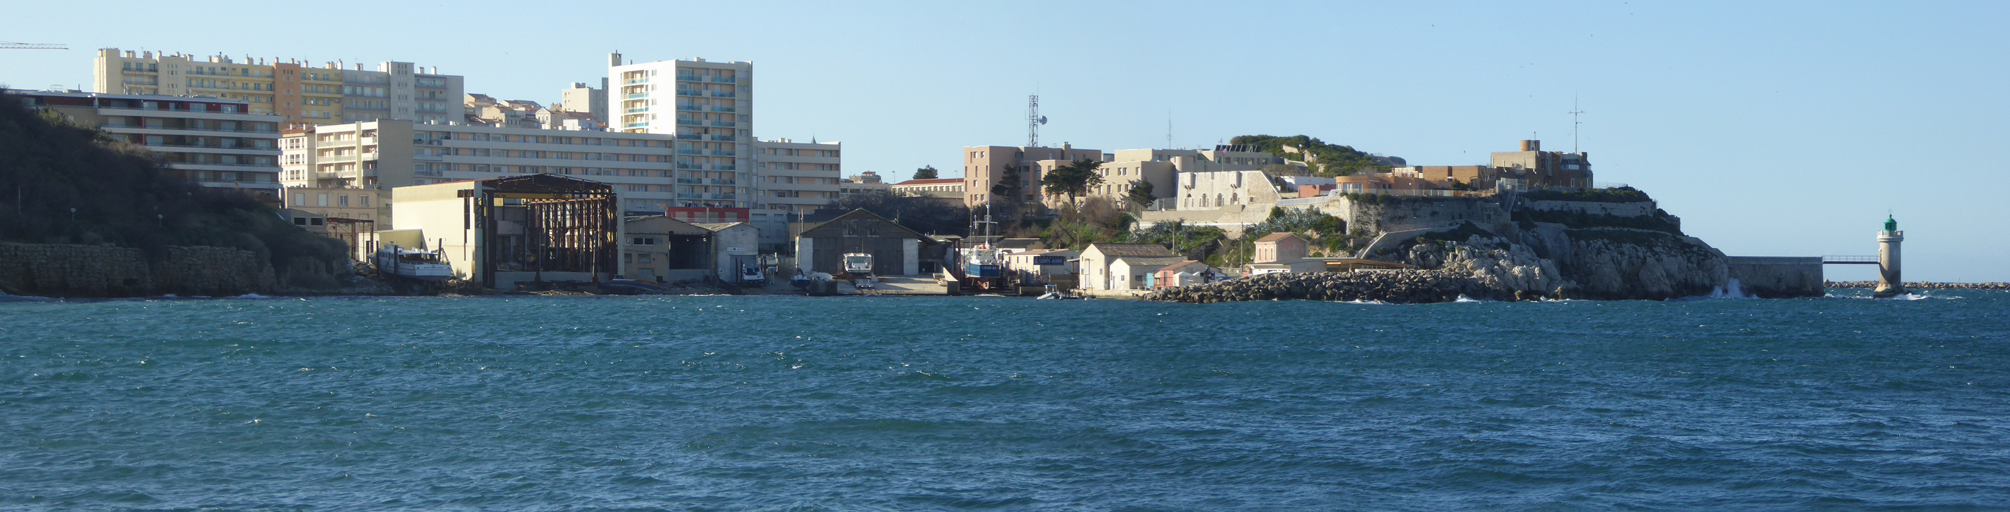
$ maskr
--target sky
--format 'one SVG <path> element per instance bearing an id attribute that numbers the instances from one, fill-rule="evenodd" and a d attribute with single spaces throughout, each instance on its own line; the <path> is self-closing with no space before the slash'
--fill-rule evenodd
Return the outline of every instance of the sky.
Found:
<path id="1" fill-rule="evenodd" d="M 1601 185 L 1626 184 L 1642 189 L 1683 220 L 1684 231 L 1733 256 L 1874 255 L 1875 233 L 1889 212 L 1906 232 L 1904 267 L 1906 280 L 2010 281 L 2009 161 L 2000 154 L 2010 136 L 2010 2 L 1233 2 L 603 2 L 590 5 L 499 0 L 476 3 L 358 1 L 331 10 L 284 2 L 31 2 L 9 7 L 11 18 L 73 21 L 7 24 L 0 41 L 66 44 L 69 51 L 0 50 L 0 83 L 18 88 L 89 87 L 95 48 L 350 62 L 405 61 L 466 77 L 466 91 L 551 103 L 570 82 L 599 83 L 612 50 L 636 62 L 694 58 L 754 62 L 755 136 L 843 142 L 845 175 L 869 170 L 903 180 L 924 164 L 960 176 L 962 146 L 1025 144 L 1027 95 L 1040 95 L 1043 144 L 1103 149 L 1210 148 L 1240 134 L 1305 135 L 1422 165 L 1476 165 L 1532 136 L 1547 150 L 1586 151 Z M 1874 266 L 1829 266 L 1829 279 L 1875 279 Z"/>

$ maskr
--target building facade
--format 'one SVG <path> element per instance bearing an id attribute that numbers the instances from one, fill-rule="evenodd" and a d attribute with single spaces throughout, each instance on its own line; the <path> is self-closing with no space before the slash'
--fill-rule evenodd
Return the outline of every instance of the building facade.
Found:
<path id="1" fill-rule="evenodd" d="M 599 88 L 588 87 L 586 83 L 575 82 L 561 92 L 561 100 L 557 106 L 563 111 L 590 115 L 593 120 L 604 125 L 607 118 L 607 79 L 603 77 Z"/>
<path id="2" fill-rule="evenodd" d="M 608 77 L 612 89 L 608 94 L 609 131 L 630 134 L 652 134 L 675 138 L 676 193 L 708 202 L 730 203 L 732 207 L 751 208 L 755 206 L 752 123 L 752 64 L 747 62 L 708 62 L 702 59 L 665 61 L 638 64 L 624 63 L 620 54 L 610 54 Z"/>
<path id="3" fill-rule="evenodd" d="M 964 177 L 964 200 L 966 207 L 980 207 L 993 200 L 993 188 L 1008 171 L 1016 171 L 1019 177 L 1020 198 L 999 198 L 1021 202 L 1040 202 L 1043 195 L 1040 191 L 1039 183 L 1044 171 L 1079 160 L 1104 161 L 1104 155 L 1100 150 L 1075 148 L 1065 143 L 1061 148 L 993 146 L 964 147 L 963 151 Z M 1050 161 L 1045 167 L 1038 164 L 1043 161 Z"/>
<path id="4" fill-rule="evenodd" d="M 7 91 L 34 107 L 54 112 L 82 125 L 98 127 L 114 140 L 141 146 L 162 156 L 170 172 L 204 187 L 238 189 L 275 206 L 279 205 L 280 116 L 252 113 L 248 102 L 224 99 L 70 92 Z"/>
<path id="5" fill-rule="evenodd" d="M 1491 154 L 1490 166 L 1503 175 L 1513 175 L 1527 185 L 1537 187 L 1592 188 L 1594 175 L 1586 153 L 1541 152 L 1539 140 L 1522 140 L 1518 152 L 1495 152 Z"/>
<path id="6" fill-rule="evenodd" d="M 838 142 L 818 142 L 798 143 L 789 139 L 757 140 L 753 142 L 754 150 L 755 208 L 783 212 L 789 214 L 808 214 L 834 204 L 840 197 L 842 145 Z"/>
<path id="7" fill-rule="evenodd" d="M 284 124 L 334 124 L 381 119 L 402 119 L 442 123 L 462 120 L 463 76 L 438 74 L 437 68 L 421 68 L 409 62 L 382 62 L 373 70 L 365 70 L 360 62 L 352 70 L 340 62 L 328 62 L 317 68 L 303 61 L 246 58 L 241 61 L 225 55 L 199 57 L 190 55 L 126 51 L 108 47 L 97 52 L 94 64 L 93 90 L 102 93 L 205 97 L 249 102 L 252 113 L 280 115 Z"/>
<path id="8" fill-rule="evenodd" d="M 946 179 L 916 179 L 894 184 L 889 188 L 896 194 L 917 197 L 923 197 L 955 202 L 960 202 L 964 196 L 964 180 L 955 178 Z"/>
<path id="9" fill-rule="evenodd" d="M 283 144 L 287 169 L 280 180 L 288 187 L 378 190 L 382 221 L 384 197 L 396 187 L 536 174 L 553 174 L 613 185 L 623 212 L 658 215 L 673 207 L 724 206 L 732 202 L 716 192 L 712 196 L 680 191 L 674 175 L 670 137 L 651 134 L 547 130 L 440 124 L 419 124 L 408 121 L 376 121 L 314 127 L 311 131 L 289 132 Z"/>

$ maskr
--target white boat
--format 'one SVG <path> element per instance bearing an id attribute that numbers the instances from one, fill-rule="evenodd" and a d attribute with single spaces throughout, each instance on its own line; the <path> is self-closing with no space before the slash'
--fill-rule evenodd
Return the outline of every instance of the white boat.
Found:
<path id="1" fill-rule="evenodd" d="M 386 244 L 376 253 L 375 264 L 382 275 L 426 281 L 445 281 L 453 277 L 453 271 L 450 265 L 442 261 L 440 254 L 419 249 L 406 248 L 393 244 Z"/>
<path id="2" fill-rule="evenodd" d="M 867 276 L 872 274 L 873 270 L 873 256 L 868 253 L 847 253 L 843 255 L 843 269 L 845 274 L 857 276 Z"/>

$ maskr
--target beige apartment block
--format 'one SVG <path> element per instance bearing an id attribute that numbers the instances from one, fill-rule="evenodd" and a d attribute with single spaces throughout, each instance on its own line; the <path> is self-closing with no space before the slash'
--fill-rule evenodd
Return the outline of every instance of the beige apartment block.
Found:
<path id="1" fill-rule="evenodd" d="M 670 137 L 657 134 L 546 130 L 438 124 L 416 124 L 409 121 L 377 121 L 315 127 L 310 131 L 288 134 L 282 159 L 289 163 L 282 180 L 288 187 L 367 189 L 385 191 L 398 187 L 535 174 L 553 174 L 610 184 L 619 196 L 619 207 L 627 212 L 660 214 L 671 206 L 726 206 L 732 202 L 733 184 L 680 184 L 675 181 Z M 730 181 L 731 172 L 713 175 Z"/>
<path id="2" fill-rule="evenodd" d="M 786 138 L 773 140 L 754 140 L 755 208 L 785 212 L 791 215 L 813 213 L 819 209 L 835 204 L 841 195 L 842 147 L 841 142 L 796 142 Z"/>
<path id="3" fill-rule="evenodd" d="M 199 57 L 194 55 L 127 51 L 107 47 L 98 51 L 94 63 L 93 90 L 101 93 L 142 94 L 230 99 L 250 103 L 252 113 L 280 115 L 284 124 L 334 124 L 381 119 L 402 119 L 426 122 L 458 122 L 463 118 L 462 99 L 464 77 L 438 74 L 437 68 L 422 68 L 407 62 L 382 62 L 372 71 L 357 62 L 352 70 L 342 61 L 328 62 L 318 67 L 293 59 L 234 58 L 224 55 Z"/>
<path id="4" fill-rule="evenodd" d="M 607 95 L 608 80 L 603 77 L 599 88 L 588 87 L 586 83 L 579 82 L 571 83 L 570 87 L 561 91 L 561 99 L 557 106 L 561 110 L 568 112 L 587 114 L 595 121 L 604 125 L 607 119 L 608 106 Z"/>
<path id="5" fill-rule="evenodd" d="M 748 62 L 708 62 L 702 59 L 628 63 L 618 53 L 610 55 L 608 75 L 612 89 L 608 94 L 609 131 L 675 137 L 674 158 L 679 194 L 704 194 L 705 202 L 740 208 L 753 208 L 756 204 L 752 135 L 752 64 Z M 728 188 L 731 192 L 695 192 L 697 188 Z"/>
<path id="6" fill-rule="evenodd" d="M 279 203 L 279 115 L 250 113 L 250 104 L 242 100 L 71 92 L 11 91 L 5 92 L 26 101 L 31 107 L 47 110 L 84 125 L 97 127 L 113 140 L 139 145 L 159 155 L 173 174 L 206 187 L 237 189 L 276 207 Z"/>
<path id="7" fill-rule="evenodd" d="M 980 207 L 993 200 L 993 188 L 1008 169 L 1018 171 L 1022 198 L 1004 198 L 1024 203 L 1042 201 L 1039 183 L 1045 171 L 1079 160 L 1105 161 L 1105 154 L 1099 150 L 1074 148 L 1065 143 L 1061 148 L 993 146 L 965 147 L 963 151 L 964 179 L 964 201 L 967 207 Z M 1050 161 L 1045 165 L 1040 164 L 1044 161 Z"/>

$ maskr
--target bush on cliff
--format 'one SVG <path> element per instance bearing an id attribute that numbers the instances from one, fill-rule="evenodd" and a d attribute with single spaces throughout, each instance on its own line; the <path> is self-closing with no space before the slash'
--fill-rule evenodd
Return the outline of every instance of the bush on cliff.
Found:
<path id="1" fill-rule="evenodd" d="M 139 248 L 156 262 L 167 255 L 167 246 L 223 246 L 253 251 L 284 275 L 303 276 L 282 285 L 326 284 L 330 273 L 347 271 L 347 249 L 341 242 L 307 232 L 281 219 L 274 209 L 235 191 L 205 188 L 167 172 L 158 157 L 144 148 L 110 140 L 96 129 L 75 125 L 52 113 L 36 112 L 15 96 L 0 94 L 0 242 L 111 245 Z"/>

